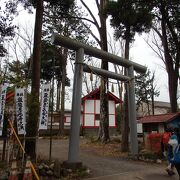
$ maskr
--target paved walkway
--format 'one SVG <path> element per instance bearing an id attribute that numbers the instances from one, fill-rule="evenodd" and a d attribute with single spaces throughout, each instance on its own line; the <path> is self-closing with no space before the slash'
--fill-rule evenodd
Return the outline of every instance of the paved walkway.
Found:
<path id="1" fill-rule="evenodd" d="M 173 176 L 169 177 L 165 171 L 166 164 L 163 164 L 147 163 L 138 161 L 126 160 L 121 158 L 115 157 L 109 157 L 103 156 L 104 151 L 102 148 L 102 153 L 99 157 L 97 154 L 93 153 L 91 148 L 85 147 L 87 148 L 81 147 L 80 150 L 80 160 L 82 161 L 83 165 L 86 165 L 90 170 L 92 174 L 91 177 L 86 179 L 93 180 L 179 180 L 177 174 Z M 53 140 L 52 149 L 52 158 L 54 159 L 58 159 L 62 161 L 64 161 L 68 159 L 68 144 L 69 146 L 68 140 L 63 140 L 55 139 L 57 140 Z M 45 139 L 43 139 L 38 141 L 38 153 L 42 156 L 47 157 L 48 159 L 49 151 L 49 140 Z"/>

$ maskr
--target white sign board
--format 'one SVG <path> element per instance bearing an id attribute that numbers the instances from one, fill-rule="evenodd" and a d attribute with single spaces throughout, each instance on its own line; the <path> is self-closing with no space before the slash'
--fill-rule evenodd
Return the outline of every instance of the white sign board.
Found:
<path id="1" fill-rule="evenodd" d="M 8 85 L 6 82 L 5 84 L 1 86 L 0 93 L 0 136 L 2 136 L 3 127 L 4 115 L 5 105 L 6 97 L 6 93 Z"/>
<path id="2" fill-rule="evenodd" d="M 48 125 L 48 118 L 49 104 L 50 88 L 50 84 L 44 84 L 42 89 L 41 104 L 40 116 L 39 125 L 39 129 L 47 129 Z"/>
<path id="3" fill-rule="evenodd" d="M 15 96 L 16 112 L 16 116 L 17 126 L 17 130 L 19 135 L 21 134 L 25 134 L 25 128 L 26 116 L 25 101 L 25 88 L 16 88 L 15 91 Z"/>

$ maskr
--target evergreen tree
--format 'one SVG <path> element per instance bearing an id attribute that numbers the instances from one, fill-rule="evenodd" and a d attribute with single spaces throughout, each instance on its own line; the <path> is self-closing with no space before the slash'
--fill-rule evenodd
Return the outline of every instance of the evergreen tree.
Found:
<path id="1" fill-rule="evenodd" d="M 65 10 L 60 7 L 62 6 L 54 6 L 50 4 L 49 4 L 45 7 L 45 11 L 44 22 L 45 20 L 43 35 L 44 33 L 44 38 L 47 39 L 52 36 L 52 32 L 57 32 L 57 33 L 70 38 L 75 39 L 82 42 L 88 43 L 89 39 L 89 37 L 87 27 L 81 18 L 83 14 L 79 7 L 75 4 L 68 9 L 68 11 L 63 11 Z M 65 97 L 65 87 L 67 83 L 66 72 L 67 59 L 70 54 L 70 58 L 74 58 L 74 52 L 70 51 L 66 48 L 61 47 L 60 49 L 59 47 L 59 54 L 63 55 L 62 56 L 59 60 L 61 64 L 61 68 L 62 72 L 61 77 L 59 77 L 57 85 L 57 111 L 61 111 L 60 116 L 61 114 L 59 125 L 59 134 L 61 135 L 63 134 L 64 124 L 64 119 Z M 62 90 L 60 92 L 60 86 Z M 60 105 L 61 103 L 61 107 L 59 107 Z"/>
<path id="2" fill-rule="evenodd" d="M 43 0 L 37 0 L 35 6 L 36 4 L 36 19 L 35 23 L 34 42 L 33 56 L 32 77 L 32 88 L 31 95 L 32 101 L 29 113 L 29 117 L 32 117 L 28 119 L 27 128 L 28 129 L 27 136 L 31 136 L 29 137 L 36 136 L 37 134 L 37 126 L 39 114 L 39 96 L 40 76 L 40 69 L 41 49 L 41 41 L 42 31 L 43 17 L 44 7 Z M 34 140 L 28 140 L 30 141 L 26 141 L 26 148 L 28 153 L 32 155 L 30 156 L 34 158 L 36 157 L 35 151 L 36 147 L 36 141 Z M 72 0 L 70 4 L 70 1 L 56 1 L 52 0 L 47 2 L 54 5 L 61 5 L 61 8 L 63 8 L 65 12 L 70 7 L 73 2 Z M 32 150 L 33 148 L 33 152 Z"/>
<path id="3" fill-rule="evenodd" d="M 156 86 L 154 84 L 154 79 L 155 77 L 153 72 L 152 76 L 150 70 L 149 70 L 144 74 L 140 74 L 136 75 L 135 79 L 136 85 L 135 83 L 135 88 L 136 98 L 137 112 L 139 108 L 144 102 L 146 104 L 148 109 L 148 113 L 149 115 L 151 114 L 150 109 L 150 104 L 152 105 L 151 110 L 152 108 L 152 114 L 154 114 L 154 110 L 153 106 L 154 102 L 154 97 L 158 97 L 160 94 L 160 93 L 157 89 L 156 91 Z"/>
<path id="4" fill-rule="evenodd" d="M 114 29 L 114 36 L 117 40 L 121 37 L 126 40 L 127 38 L 127 31 L 129 31 L 129 35 L 130 42 L 132 42 L 136 33 L 149 32 L 150 28 L 152 27 L 152 23 L 153 15 L 151 11 L 153 6 L 151 6 L 147 5 L 147 1 L 139 0 L 117 0 L 119 1 L 115 2 L 108 1 L 107 8 L 106 7 L 107 14 L 111 15 L 111 24 Z"/>
<path id="5" fill-rule="evenodd" d="M 7 64 L 8 68 L 8 72 L 6 76 L 7 76 L 6 78 L 9 83 L 14 85 L 15 86 L 26 86 L 28 82 L 26 81 L 27 75 L 27 63 L 23 63 L 19 61 L 12 61 Z"/>
<path id="6" fill-rule="evenodd" d="M 149 31 L 151 24 L 152 20 L 151 7 L 147 5 L 147 1 L 137 0 L 136 1 L 132 0 L 119 0 L 116 2 L 108 1 L 107 7 L 106 12 L 107 10 L 107 14 L 111 15 L 111 24 L 114 28 L 114 35 L 117 40 L 121 37 L 125 40 L 125 56 L 124 58 L 128 60 L 129 59 L 130 43 L 132 43 L 133 39 L 134 39 L 135 33 L 140 33 Z M 128 118 L 128 105 L 127 84 L 125 85 L 124 106 L 124 112 L 122 132 L 122 142 L 121 151 L 128 151 L 128 135 L 129 131 Z M 127 70 L 125 70 L 124 74 L 127 75 Z"/>
<path id="7" fill-rule="evenodd" d="M 63 62 L 61 62 L 65 59 L 63 59 L 63 55 L 59 52 L 61 52 L 60 48 L 56 46 L 51 44 L 47 41 L 43 40 L 42 43 L 42 47 L 41 64 L 41 79 L 48 81 L 50 81 L 54 75 L 55 80 L 59 80 L 62 81 L 62 76 Z M 70 86 L 70 81 L 68 77 L 66 75 L 65 84 L 66 86 Z"/>
<path id="8" fill-rule="evenodd" d="M 31 157 L 31 158 L 35 159 L 36 155 L 36 140 L 35 138 L 37 134 L 37 129 L 39 113 L 39 99 L 40 79 L 40 70 L 41 62 L 40 64 L 41 56 L 41 44 L 42 30 L 43 18 L 44 6 L 44 2 L 46 2 L 53 5 L 61 5 L 62 9 L 65 11 L 72 5 L 73 1 L 73 0 L 64 1 L 62 0 L 58 1 L 50 0 L 44 1 L 46 0 L 13 0 L 15 1 L 8 0 L 11 4 L 11 9 L 15 12 L 18 5 L 19 4 L 23 4 L 24 8 L 29 10 L 30 11 L 32 6 L 35 7 L 36 11 L 35 23 L 34 34 L 34 41 L 33 54 L 32 61 L 33 59 L 32 66 L 32 77 L 31 96 L 31 100 L 29 110 L 29 116 L 26 129 L 27 129 L 26 136 L 29 137 L 26 142 L 26 151 Z"/>
<path id="9" fill-rule="evenodd" d="M 5 55 L 7 52 L 6 48 L 4 46 L 4 42 L 8 40 L 10 38 L 14 36 L 14 31 L 15 25 L 13 25 L 13 22 L 14 16 L 16 13 L 16 9 L 13 8 L 13 4 L 10 2 L 1 2 L 0 7 L 0 57 L 6 56 Z"/>
<path id="10" fill-rule="evenodd" d="M 19 4 L 23 5 L 25 9 L 27 9 L 30 13 L 32 9 L 33 6 L 36 10 L 35 24 L 34 33 L 34 45 L 33 49 L 32 66 L 32 80 L 31 97 L 31 101 L 29 109 L 29 117 L 27 121 L 27 125 L 26 130 L 27 128 L 26 136 L 29 137 L 26 142 L 26 151 L 31 157 L 31 158 L 35 159 L 36 155 L 35 148 L 36 150 L 36 140 L 35 138 L 37 134 L 37 129 L 39 113 L 39 98 L 40 76 L 40 70 L 41 62 L 40 64 L 41 56 L 41 44 L 42 30 L 43 18 L 44 6 L 44 2 L 55 6 L 56 5 L 60 6 L 63 11 L 66 12 L 74 2 L 74 0 L 68 0 L 64 1 L 62 0 L 58 1 L 52 0 L 7 0 L 6 2 L 7 12 L 8 13 L 4 14 L 8 16 L 3 16 L 1 11 L 0 18 L 0 34 L 1 32 L 0 39 L 0 56 L 3 56 L 6 51 L 2 44 L 4 40 L 4 37 L 13 35 L 13 31 L 14 25 L 13 27 L 11 23 L 13 14 L 14 15 L 19 13 L 17 13 L 17 8 Z M 9 19 L 10 21 L 7 20 Z"/>

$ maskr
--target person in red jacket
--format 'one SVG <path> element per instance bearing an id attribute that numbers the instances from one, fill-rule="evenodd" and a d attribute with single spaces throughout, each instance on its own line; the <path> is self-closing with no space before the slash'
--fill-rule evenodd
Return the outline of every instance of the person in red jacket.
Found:
<path id="1" fill-rule="evenodd" d="M 172 134 L 172 131 L 168 130 L 165 130 L 167 131 L 163 133 L 161 141 L 161 149 L 162 153 L 166 158 L 167 152 L 166 154 L 167 150 L 168 142 Z"/>
<path id="2" fill-rule="evenodd" d="M 167 154 L 168 148 L 168 143 L 171 137 L 174 133 L 174 132 L 173 128 L 167 128 L 165 132 L 163 133 L 161 141 L 161 149 L 163 156 L 167 158 L 168 162 L 168 166 L 167 166 L 166 170 L 169 176 L 171 176 L 175 174 L 174 170 L 174 166 L 173 164 L 169 162 Z"/>

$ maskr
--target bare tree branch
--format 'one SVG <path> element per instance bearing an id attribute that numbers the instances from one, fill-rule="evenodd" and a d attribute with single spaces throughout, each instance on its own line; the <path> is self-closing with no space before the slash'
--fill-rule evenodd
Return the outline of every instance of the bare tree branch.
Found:
<path id="1" fill-rule="evenodd" d="M 155 26 L 152 26 L 152 29 L 157 33 L 161 40 L 162 42 L 162 35 L 161 34 Z"/>
<path id="2" fill-rule="evenodd" d="M 100 5 L 98 1 L 99 0 L 96 0 L 96 5 L 98 9 L 98 12 L 100 12 Z"/>
<path id="3" fill-rule="evenodd" d="M 94 21 L 95 26 L 97 27 L 98 31 L 100 31 L 100 28 L 98 23 L 92 12 L 89 8 L 84 2 L 83 0 L 80 0 L 83 5 L 87 10 Z"/>
<path id="4" fill-rule="evenodd" d="M 154 31 L 159 35 L 157 36 L 161 36 L 161 33 L 156 29 L 158 28 L 154 28 L 157 30 L 155 31 L 156 30 L 152 31 L 153 33 L 153 40 L 155 41 L 152 41 L 153 45 L 156 45 L 154 46 L 158 49 L 155 49 L 145 38 L 144 40 L 147 44 L 155 53 L 163 62 L 165 65 L 165 60 L 163 54 L 163 50 L 160 46 L 156 37 L 154 33 Z"/>
<path id="5" fill-rule="evenodd" d="M 96 23 L 93 21 L 87 18 L 83 17 L 73 16 L 68 14 L 68 18 L 71 19 L 78 19 L 87 21 L 91 23 L 96 26 Z M 46 16 L 46 17 L 59 20 L 56 15 L 49 15 L 49 12 L 44 12 L 44 16 Z M 66 17 L 65 15 L 64 17 Z"/>
<path id="6" fill-rule="evenodd" d="M 92 31 L 93 30 L 89 30 L 91 29 L 84 23 L 82 24 L 87 28 L 89 32 L 99 45 L 100 47 L 100 41 L 97 37 Z"/>

